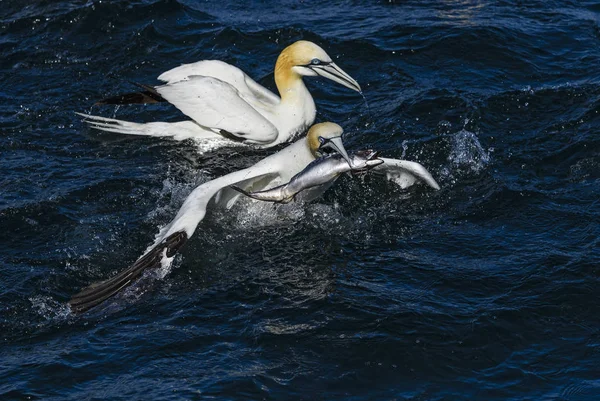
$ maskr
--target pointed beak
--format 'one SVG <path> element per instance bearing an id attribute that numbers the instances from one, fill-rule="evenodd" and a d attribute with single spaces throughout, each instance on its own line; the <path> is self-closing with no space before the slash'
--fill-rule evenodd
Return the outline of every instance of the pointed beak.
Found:
<path id="1" fill-rule="evenodd" d="M 332 80 L 346 87 L 356 91 L 362 93 L 360 85 L 349 75 L 334 63 L 332 62 L 328 64 L 311 66 L 310 67 L 313 71 L 319 75 Z"/>
<path id="2" fill-rule="evenodd" d="M 338 152 L 348 163 L 351 168 L 353 167 L 352 162 L 348 154 L 345 149 L 341 136 L 330 138 L 320 147 L 328 147 Z"/>

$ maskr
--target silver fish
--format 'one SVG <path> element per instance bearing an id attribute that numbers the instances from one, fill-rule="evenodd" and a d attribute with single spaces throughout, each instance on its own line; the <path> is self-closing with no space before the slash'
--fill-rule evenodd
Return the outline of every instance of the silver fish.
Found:
<path id="1" fill-rule="evenodd" d="M 345 172 L 359 173 L 364 172 L 383 163 L 383 161 L 377 158 L 378 152 L 370 150 L 356 151 L 350 158 L 351 165 L 341 154 L 332 154 L 317 159 L 310 163 L 306 168 L 296 175 L 287 183 L 270 189 L 253 192 L 248 192 L 236 186 L 231 187 L 247 196 L 258 200 L 275 202 L 280 203 L 288 203 L 292 201 L 298 193 L 311 188 L 328 184 L 332 182 Z"/>

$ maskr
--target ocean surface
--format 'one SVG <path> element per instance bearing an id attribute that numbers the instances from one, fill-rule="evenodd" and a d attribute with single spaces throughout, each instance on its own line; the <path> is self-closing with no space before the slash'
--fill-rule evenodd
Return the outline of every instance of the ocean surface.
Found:
<path id="1" fill-rule="evenodd" d="M 155 0 L 120 1 L 0 0 L 0 400 L 188 400 L 600 400 L 600 5 L 597 1 L 443 0 L 377 1 L 217 1 Z M 318 107 L 317 121 L 334 121 L 345 127 L 347 149 L 376 148 L 385 156 L 421 162 L 442 186 L 439 192 L 421 185 L 404 190 L 371 174 L 363 180 L 344 176 L 322 198 L 307 204 L 213 210 L 168 270 L 148 273 L 128 291 L 83 315 L 73 315 L 65 302 L 83 287 L 114 274 L 137 259 L 197 184 L 250 165 L 280 148 L 263 150 L 234 147 L 205 152 L 194 142 L 103 133 L 89 129 L 74 112 L 86 112 L 140 122 L 182 120 L 182 114 L 171 105 L 93 106 L 97 100 L 136 89 L 130 82 L 157 84 L 156 76 L 172 67 L 203 59 L 218 59 L 237 65 L 261 83 L 274 90 L 272 68 L 281 49 L 301 38 L 318 43 L 363 87 L 365 98 L 326 79 L 305 79 Z"/>

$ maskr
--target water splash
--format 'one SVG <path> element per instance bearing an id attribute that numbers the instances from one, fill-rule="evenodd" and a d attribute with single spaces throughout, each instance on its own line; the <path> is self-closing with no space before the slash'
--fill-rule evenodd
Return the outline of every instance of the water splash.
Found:
<path id="1" fill-rule="evenodd" d="M 238 228 L 248 228 L 272 226 L 292 223 L 300 220 L 305 216 L 305 211 L 301 202 L 294 202 L 287 204 L 275 204 L 268 202 L 263 202 L 243 199 L 235 208 L 236 217 L 235 224 Z"/>
<path id="2" fill-rule="evenodd" d="M 367 113 L 369 116 L 369 117 L 371 116 L 371 112 L 369 104 L 366 97 L 362 91 L 360 92 L 359 92 L 363 99 L 367 109 Z"/>
<path id="3" fill-rule="evenodd" d="M 401 144 L 402 150 L 401 159 L 405 159 L 406 157 L 406 153 L 408 149 L 408 140 L 403 140 Z"/>
<path id="4" fill-rule="evenodd" d="M 117 118 L 117 115 L 119 110 L 121 106 L 122 105 L 116 105 L 113 112 L 112 117 L 113 118 Z"/>
<path id="5" fill-rule="evenodd" d="M 243 147 L 247 146 L 247 145 L 233 141 L 223 138 L 201 138 L 197 139 L 199 140 L 193 139 L 196 146 L 196 149 L 199 155 L 214 151 L 225 147 L 229 148 L 234 147 Z"/>
<path id="6" fill-rule="evenodd" d="M 32 309 L 47 322 L 56 321 L 61 321 L 67 318 L 70 314 L 70 308 L 67 304 L 59 302 L 49 296 L 38 295 L 28 299 L 32 305 Z"/>
<path id="7" fill-rule="evenodd" d="M 490 161 L 490 155 L 483 147 L 479 141 L 475 133 L 464 129 L 454 135 L 451 140 L 451 150 L 447 160 L 455 167 L 469 169 L 471 172 L 476 173 L 480 172 Z"/>

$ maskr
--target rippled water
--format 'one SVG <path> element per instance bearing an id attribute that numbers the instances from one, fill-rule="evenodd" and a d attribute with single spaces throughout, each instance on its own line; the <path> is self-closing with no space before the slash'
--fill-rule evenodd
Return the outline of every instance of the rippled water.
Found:
<path id="1" fill-rule="evenodd" d="M 87 1 L 0 1 L 0 240 L 0 399 L 247 399 L 590 400 L 600 398 L 598 281 L 600 220 L 600 7 L 595 1 L 486 1 L 468 0 L 300 2 Z M 132 89 L 128 81 L 154 83 L 159 73 L 185 62 L 218 58 L 239 66 L 273 89 L 273 62 L 282 48 L 300 38 L 316 41 L 363 86 L 368 105 L 360 96 L 328 81 L 307 79 L 319 109 L 318 119 L 336 121 L 345 127 L 348 149 L 375 147 L 390 157 L 401 157 L 425 164 L 443 188 L 438 193 L 421 186 L 405 191 L 371 176 L 362 181 L 344 178 L 320 200 L 309 204 L 215 212 L 206 219 L 171 269 L 146 276 L 122 296 L 83 316 L 72 316 L 65 304 L 73 293 L 133 262 L 174 214 L 195 185 L 257 161 L 273 150 L 225 149 L 200 153 L 193 142 L 102 134 L 86 128 L 73 111 L 84 111 L 138 121 L 177 120 L 182 116 L 171 107 L 91 107 L 97 99 Z"/>

